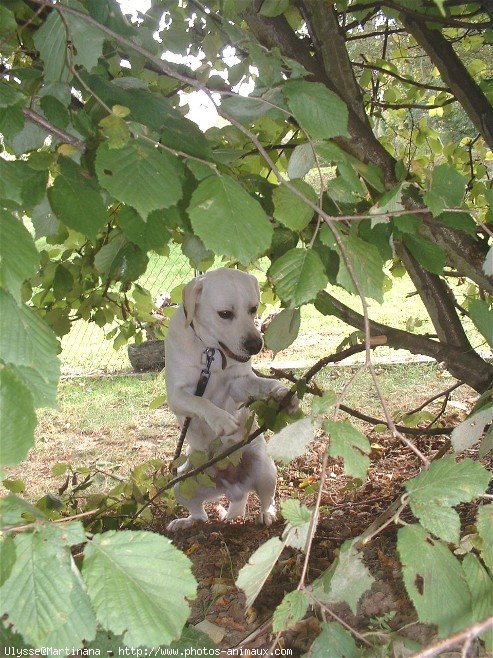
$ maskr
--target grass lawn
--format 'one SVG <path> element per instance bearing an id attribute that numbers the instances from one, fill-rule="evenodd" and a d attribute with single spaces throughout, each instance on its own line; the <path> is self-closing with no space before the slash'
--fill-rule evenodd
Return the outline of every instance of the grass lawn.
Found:
<path id="1" fill-rule="evenodd" d="M 52 477 L 51 468 L 58 462 L 69 462 L 75 466 L 85 466 L 98 470 L 97 489 L 109 487 L 115 483 L 110 474 L 125 476 L 138 464 L 155 457 L 170 459 L 179 436 L 174 416 L 166 407 L 155 410 L 149 409 L 149 404 L 156 396 L 164 393 L 164 380 L 161 375 L 147 374 L 133 376 L 118 375 L 95 378 L 79 378 L 62 381 L 59 391 L 59 408 L 55 410 L 40 410 L 36 444 L 25 461 L 9 472 L 10 477 L 22 479 L 26 484 L 26 496 L 31 500 L 36 500 L 49 491 L 54 494 L 64 481 L 64 476 Z M 451 385 L 455 380 L 433 364 L 403 364 L 388 366 L 378 366 L 381 387 L 393 414 L 410 409 Z M 369 374 L 364 372 L 351 387 L 345 399 L 346 404 L 369 414 L 383 417 Z M 318 376 L 318 382 L 323 388 L 339 391 L 354 374 L 356 366 L 348 367 L 330 367 Z M 462 387 L 453 393 L 448 412 L 462 417 L 474 396 L 468 387 Z M 371 428 L 361 423 L 358 427 L 368 433 Z M 441 408 L 439 400 L 430 409 L 435 410 Z"/>

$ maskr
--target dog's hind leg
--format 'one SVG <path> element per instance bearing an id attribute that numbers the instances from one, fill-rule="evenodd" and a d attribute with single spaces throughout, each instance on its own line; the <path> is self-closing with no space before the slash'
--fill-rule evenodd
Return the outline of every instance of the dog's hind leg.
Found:
<path id="1" fill-rule="evenodd" d="M 229 505 L 228 510 L 224 518 L 226 521 L 235 519 L 240 517 L 244 517 L 245 513 L 245 510 L 248 498 L 248 491 L 241 499 L 237 500 L 232 500 Z"/>
<path id="2" fill-rule="evenodd" d="M 187 501 L 187 507 L 190 513 L 188 517 L 176 519 L 170 522 L 167 526 L 167 532 L 174 532 L 180 529 L 187 528 L 189 527 L 198 521 L 208 521 L 208 515 L 204 509 L 202 501 L 198 502 L 191 501 Z"/>
<path id="3" fill-rule="evenodd" d="M 258 479 L 255 489 L 260 501 L 260 512 L 256 522 L 269 526 L 277 519 L 277 512 L 275 502 L 276 480 L 277 473 L 274 465 L 272 462 L 272 468 L 269 468 L 270 471 L 262 473 L 263 477 Z"/>

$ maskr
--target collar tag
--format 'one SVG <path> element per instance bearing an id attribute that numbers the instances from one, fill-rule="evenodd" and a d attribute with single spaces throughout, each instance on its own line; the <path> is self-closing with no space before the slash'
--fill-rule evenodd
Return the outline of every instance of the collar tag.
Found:
<path id="1" fill-rule="evenodd" d="M 206 374 L 209 375 L 212 364 L 214 360 L 215 354 L 215 348 L 206 348 L 202 353 L 201 364 L 206 366 L 202 371 L 202 374 Z"/>

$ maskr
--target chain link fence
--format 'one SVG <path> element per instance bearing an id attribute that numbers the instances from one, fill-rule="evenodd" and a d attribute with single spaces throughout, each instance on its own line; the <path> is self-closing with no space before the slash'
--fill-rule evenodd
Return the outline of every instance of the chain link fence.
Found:
<path id="1" fill-rule="evenodd" d="M 126 345 L 115 351 L 112 340 L 105 340 L 105 334 L 110 330 L 110 326 L 103 329 L 95 324 L 80 320 L 74 324 L 69 334 L 63 338 L 61 357 L 63 375 L 85 375 L 97 372 L 108 372 L 129 371 L 131 367 L 128 357 Z M 194 276 L 194 272 L 188 260 L 182 253 L 179 245 L 173 245 L 168 256 L 152 255 L 146 273 L 139 280 L 139 284 L 149 290 L 154 299 L 164 292 L 170 291 L 177 286 L 188 281 Z"/>

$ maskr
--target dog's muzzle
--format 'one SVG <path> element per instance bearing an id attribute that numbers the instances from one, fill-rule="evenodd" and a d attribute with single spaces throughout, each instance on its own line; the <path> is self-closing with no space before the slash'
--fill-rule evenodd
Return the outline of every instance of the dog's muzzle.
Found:
<path id="1" fill-rule="evenodd" d="M 226 356 L 234 360 L 239 362 L 244 363 L 248 362 L 253 354 L 257 354 L 262 349 L 263 343 L 261 338 L 248 339 L 243 342 L 244 349 L 249 353 L 246 355 L 239 355 L 231 351 L 222 341 L 217 341 Z"/>

